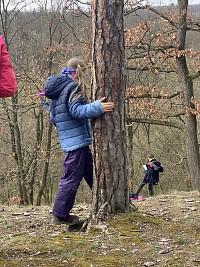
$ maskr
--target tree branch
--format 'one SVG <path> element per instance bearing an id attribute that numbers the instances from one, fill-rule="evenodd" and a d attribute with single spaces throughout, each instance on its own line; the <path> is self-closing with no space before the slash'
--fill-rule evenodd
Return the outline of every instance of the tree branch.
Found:
<path id="1" fill-rule="evenodd" d="M 192 75 L 191 76 L 191 77 L 193 80 L 199 77 L 200 77 L 200 71 L 198 71 L 198 72 Z"/>
<path id="2" fill-rule="evenodd" d="M 157 10 L 153 8 L 149 5 L 144 5 L 146 6 L 140 5 L 137 6 L 133 8 L 134 9 L 128 11 L 124 14 L 125 16 L 137 11 L 137 10 L 141 10 L 141 9 L 145 10 L 149 10 L 160 17 L 169 22 L 173 27 L 177 28 L 177 26 L 175 22 L 167 16 Z"/>
<path id="3" fill-rule="evenodd" d="M 182 125 L 178 123 L 167 121 L 155 120 L 144 118 L 135 118 L 127 117 L 126 119 L 126 123 L 129 124 L 134 123 L 132 122 L 143 123 L 152 124 L 157 125 L 170 127 L 177 128 L 177 129 L 184 130 L 184 125 Z"/>
<path id="4" fill-rule="evenodd" d="M 170 95 L 157 94 L 153 94 L 147 93 L 140 95 L 131 95 L 126 99 L 139 98 L 150 98 L 165 99 L 171 99 L 181 94 L 183 92 L 179 91 L 177 92 L 176 92 Z"/>

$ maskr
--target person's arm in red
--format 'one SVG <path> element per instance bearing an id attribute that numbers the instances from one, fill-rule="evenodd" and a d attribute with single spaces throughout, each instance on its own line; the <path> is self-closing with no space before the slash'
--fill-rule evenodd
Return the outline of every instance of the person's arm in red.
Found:
<path id="1" fill-rule="evenodd" d="M 10 97 L 14 95 L 17 89 L 17 84 L 13 68 L 10 62 L 10 57 L 6 47 L 6 45 L 1 35 L 0 38 L 0 98 Z"/>

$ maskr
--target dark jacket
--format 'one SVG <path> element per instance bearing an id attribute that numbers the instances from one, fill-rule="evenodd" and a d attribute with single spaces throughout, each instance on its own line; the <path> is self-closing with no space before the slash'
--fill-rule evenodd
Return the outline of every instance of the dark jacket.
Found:
<path id="1" fill-rule="evenodd" d="M 103 114 L 104 112 L 99 101 L 98 100 L 88 104 L 84 98 L 81 88 L 73 79 L 68 76 L 52 76 L 47 79 L 44 90 L 45 90 L 45 96 L 51 99 L 50 106 L 50 118 L 53 124 L 56 126 L 61 147 L 65 152 L 72 151 L 85 146 L 91 145 L 92 141 L 91 130 L 90 124 L 88 119 L 93 117 L 97 117 Z"/>
<path id="2" fill-rule="evenodd" d="M 160 161 L 159 163 L 156 159 L 152 159 L 151 161 L 146 164 L 147 168 L 148 169 L 144 171 L 145 173 L 144 182 L 155 185 L 158 184 L 159 180 L 159 173 L 164 171 L 163 166 L 162 168 Z"/>

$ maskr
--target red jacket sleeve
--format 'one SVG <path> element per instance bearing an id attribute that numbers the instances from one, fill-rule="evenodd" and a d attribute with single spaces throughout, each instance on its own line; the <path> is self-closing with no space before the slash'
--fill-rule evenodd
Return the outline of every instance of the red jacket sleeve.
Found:
<path id="1" fill-rule="evenodd" d="M 10 62 L 9 54 L 6 48 L 5 42 L 4 41 L 2 37 L 0 35 L 0 98 L 9 97 L 13 96 L 15 93 L 17 89 L 16 77 L 15 79 L 15 77 L 13 68 Z"/>

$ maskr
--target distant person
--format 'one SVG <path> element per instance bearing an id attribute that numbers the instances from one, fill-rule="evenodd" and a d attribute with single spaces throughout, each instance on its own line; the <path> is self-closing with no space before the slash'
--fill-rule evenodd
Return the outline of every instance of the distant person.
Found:
<path id="1" fill-rule="evenodd" d="M 156 159 L 153 154 L 151 154 L 151 153 L 147 155 L 148 163 L 144 165 L 143 166 L 145 175 L 143 180 L 139 186 L 138 187 L 135 193 L 132 193 L 130 196 L 131 200 L 137 200 L 138 198 L 138 196 L 144 185 L 148 184 L 149 195 L 152 196 L 154 195 L 153 186 L 158 184 L 159 180 L 159 173 L 164 171 L 163 167 L 162 167 L 160 162 L 156 160 Z"/>
<path id="2" fill-rule="evenodd" d="M 0 36 L 0 98 L 10 97 L 14 95 L 17 89 L 16 77 L 15 79 L 15 77 L 13 68 L 10 62 L 10 57 L 6 47 L 6 45 L 4 41 L 3 36 Z"/>
<path id="3" fill-rule="evenodd" d="M 92 142 L 91 128 L 89 121 L 90 118 L 98 117 L 107 112 L 111 112 L 114 107 L 114 102 L 104 102 L 105 97 L 90 103 L 88 101 L 87 91 L 82 79 L 86 68 L 81 59 L 73 58 L 67 62 L 67 68 L 64 68 L 60 76 L 52 76 L 47 79 L 44 89 L 45 96 L 51 99 L 50 104 L 50 119 L 56 127 L 61 147 L 64 152 L 64 174 L 59 183 L 55 201 L 52 213 L 53 215 L 53 223 L 58 224 L 64 224 L 73 225 L 79 222 L 79 217 L 75 215 L 70 214 L 70 212 L 73 207 L 77 191 L 81 182 L 84 177 L 88 185 L 92 190 L 93 180 L 93 160 L 90 146 Z"/>

